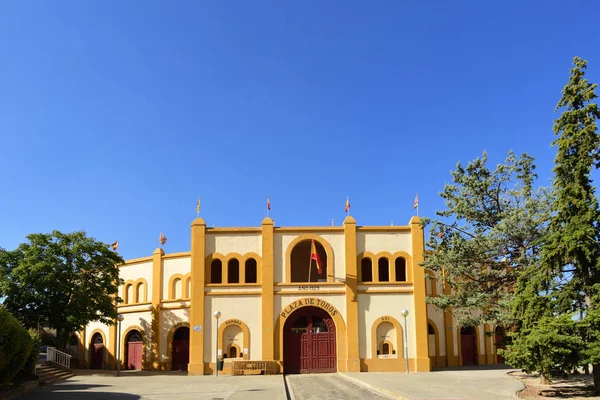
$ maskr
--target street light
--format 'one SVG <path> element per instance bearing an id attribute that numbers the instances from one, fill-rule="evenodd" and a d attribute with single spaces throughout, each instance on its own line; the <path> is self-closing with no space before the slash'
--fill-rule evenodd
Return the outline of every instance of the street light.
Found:
<path id="1" fill-rule="evenodd" d="M 117 347 L 117 376 L 120 376 L 120 354 L 121 334 L 121 323 L 124 319 L 124 317 L 121 313 L 117 315 L 118 324 L 118 328 Z"/>
<path id="2" fill-rule="evenodd" d="M 218 352 L 218 321 L 221 316 L 221 312 L 220 311 L 216 311 L 212 314 L 216 319 L 216 327 L 215 331 L 216 335 L 216 355 L 215 372 L 215 376 L 218 376 L 218 361 L 219 357 Z"/>
<path id="3" fill-rule="evenodd" d="M 405 309 L 401 311 L 401 315 L 404 317 L 404 332 L 405 352 L 405 365 L 407 375 L 409 373 L 408 354 L 407 330 L 407 316 L 409 315 L 409 311 Z"/>

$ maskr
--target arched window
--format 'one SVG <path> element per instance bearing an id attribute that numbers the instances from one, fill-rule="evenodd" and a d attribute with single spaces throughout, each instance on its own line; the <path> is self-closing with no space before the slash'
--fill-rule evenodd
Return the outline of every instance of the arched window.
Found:
<path id="1" fill-rule="evenodd" d="M 136 285 L 136 302 L 139 303 L 145 301 L 145 285 L 141 282 Z"/>
<path id="2" fill-rule="evenodd" d="M 127 336 L 126 341 L 128 343 L 138 342 L 142 342 L 143 341 L 142 336 L 140 332 L 136 330 L 131 330 Z"/>
<path id="3" fill-rule="evenodd" d="M 173 280 L 173 299 L 179 299 L 183 298 L 182 291 L 182 282 L 180 278 L 177 278 Z"/>
<path id="4" fill-rule="evenodd" d="M 245 265 L 245 283 L 257 283 L 257 262 L 254 258 L 250 258 L 246 260 Z"/>
<path id="5" fill-rule="evenodd" d="M 378 261 L 378 274 L 379 282 L 389 282 L 389 262 L 387 258 L 385 257 L 380 257 Z"/>
<path id="6" fill-rule="evenodd" d="M 435 335 L 435 331 L 433 327 L 429 322 L 428 325 L 428 334 L 433 335 Z"/>
<path id="7" fill-rule="evenodd" d="M 126 284 L 125 297 L 125 303 L 127 304 L 131 304 L 135 302 L 134 296 L 134 292 L 133 285 L 131 284 L 127 285 Z"/>
<path id="8" fill-rule="evenodd" d="M 400 282 L 404 282 L 407 281 L 406 274 L 406 262 L 405 258 L 401 257 L 397 257 L 395 260 L 395 267 L 396 281 Z"/>
<path id="9" fill-rule="evenodd" d="M 186 280 L 187 294 L 186 298 L 191 298 L 191 277 L 188 277 Z"/>
<path id="10" fill-rule="evenodd" d="M 233 258 L 228 261 L 228 268 L 227 283 L 239 283 L 240 268 L 239 262 L 237 259 Z"/>
<path id="11" fill-rule="evenodd" d="M 325 249 L 322 244 L 315 240 L 314 241 L 318 257 L 321 263 L 320 274 L 317 265 L 317 261 L 311 258 L 312 239 L 309 239 L 298 242 L 291 251 L 290 282 L 312 282 L 327 281 L 327 255 Z"/>
<path id="12" fill-rule="evenodd" d="M 214 259 L 211 263 L 211 268 L 210 283 L 213 284 L 218 284 L 222 283 L 222 263 L 220 259 Z"/>
<path id="13" fill-rule="evenodd" d="M 367 257 L 366 257 L 361 260 L 361 272 L 362 282 L 372 282 L 373 280 L 372 267 L 372 262 L 371 258 Z"/>

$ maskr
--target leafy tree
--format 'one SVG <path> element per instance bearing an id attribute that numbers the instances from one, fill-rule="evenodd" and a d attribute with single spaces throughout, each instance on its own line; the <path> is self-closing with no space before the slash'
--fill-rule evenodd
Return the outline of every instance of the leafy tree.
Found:
<path id="1" fill-rule="evenodd" d="M 32 351 L 32 340 L 28 332 L 10 312 L 2 305 L 0 305 L 0 385 L 11 383 L 16 376 L 26 363 L 26 358 Z"/>
<path id="2" fill-rule="evenodd" d="M 574 350 L 584 364 L 592 363 L 596 390 L 600 392 L 600 305 L 598 301 L 600 289 L 600 209 L 591 177 L 592 169 L 600 167 L 600 136 L 597 131 L 596 121 L 600 116 L 598 105 L 592 102 L 596 97 L 595 90 L 598 84 L 591 84 L 584 76 L 587 62 L 575 56 L 569 81 L 564 88 L 556 109 L 565 109 L 555 122 L 554 131 L 557 137 L 552 144 L 558 149 L 555 160 L 553 188 L 556 197 L 548 236 L 542 248 L 542 262 L 537 274 L 548 276 L 549 289 L 552 299 L 551 310 L 556 319 L 544 318 L 537 321 L 524 321 L 522 331 L 516 336 L 521 338 L 510 351 L 517 353 L 527 351 L 518 344 L 527 341 L 536 330 L 547 330 L 552 327 L 556 330 L 568 328 L 573 324 L 573 314 L 579 317 L 577 333 L 583 345 Z M 561 361 L 560 357 L 554 360 L 558 366 Z M 543 365 L 537 365 L 538 370 L 542 371 Z"/>
<path id="3" fill-rule="evenodd" d="M 471 162 L 464 168 L 460 162 L 452 173 L 452 183 L 446 185 L 441 195 L 446 204 L 446 209 L 436 212 L 438 219 L 424 219 L 424 225 L 430 225 L 430 237 L 427 243 L 428 251 L 425 256 L 424 267 L 433 272 L 435 278 L 448 286 L 450 291 L 428 298 L 428 302 L 446 310 L 450 307 L 459 325 L 466 326 L 490 323 L 507 326 L 512 322 L 510 304 L 513 294 L 513 288 L 522 269 L 534 263 L 539 257 L 540 239 L 544 234 L 549 216 L 550 197 L 545 189 L 534 189 L 534 182 L 537 177 L 534 170 L 533 158 L 526 154 L 517 156 L 511 151 L 504 163 L 500 164 L 493 170 L 487 166 L 487 153 Z"/>
<path id="4" fill-rule="evenodd" d="M 62 348 L 67 344 L 70 334 L 81 329 L 90 322 L 95 321 L 112 324 L 116 316 L 115 301 L 121 300 L 114 297 L 121 282 L 119 276 L 118 265 L 123 263 L 123 259 L 107 245 L 87 236 L 84 232 L 64 233 L 55 230 L 50 234 L 32 234 L 27 236 L 28 242 L 20 245 L 13 251 L 0 250 L 0 275 L 5 277 L 0 284 L 0 295 L 7 296 L 3 305 L 28 327 L 35 328 L 40 320 L 44 320 L 53 328 L 57 329 L 57 344 Z"/>

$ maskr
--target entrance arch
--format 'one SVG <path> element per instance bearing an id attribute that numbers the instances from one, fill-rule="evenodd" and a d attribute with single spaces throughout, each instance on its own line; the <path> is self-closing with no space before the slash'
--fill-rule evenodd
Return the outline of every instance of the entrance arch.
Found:
<path id="1" fill-rule="evenodd" d="M 285 373 L 324 373 L 337 371 L 336 342 L 336 327 L 330 315 L 321 308 L 313 307 L 307 307 L 294 312 L 288 317 L 284 325 L 284 351 L 283 358 Z"/>
<path id="2" fill-rule="evenodd" d="M 471 326 L 467 327 L 458 327 L 459 337 L 459 353 L 461 357 L 463 366 L 477 365 L 478 357 L 477 342 L 478 332 L 476 327 Z"/>
<path id="3" fill-rule="evenodd" d="M 125 350 L 125 368 L 131 370 L 142 370 L 143 350 L 143 338 L 141 333 L 136 329 L 131 329 L 127 334 L 125 338 L 126 345 Z"/>
<path id="4" fill-rule="evenodd" d="M 92 334 L 90 342 L 90 369 L 102 369 L 104 366 L 104 346 L 105 340 L 104 335 L 101 331 L 97 331 Z"/>
<path id="5" fill-rule="evenodd" d="M 190 331 L 188 326 L 181 326 L 174 331 L 172 342 L 172 357 L 171 370 L 187 371 L 189 360 L 189 341 Z"/>

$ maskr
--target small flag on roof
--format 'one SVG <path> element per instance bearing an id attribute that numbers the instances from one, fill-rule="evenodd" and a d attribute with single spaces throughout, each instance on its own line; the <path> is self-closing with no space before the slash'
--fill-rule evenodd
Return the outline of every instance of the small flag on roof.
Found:
<path id="1" fill-rule="evenodd" d="M 164 245 L 167 241 L 168 240 L 166 236 L 161 232 L 159 237 L 159 241 L 161 245 Z"/>

